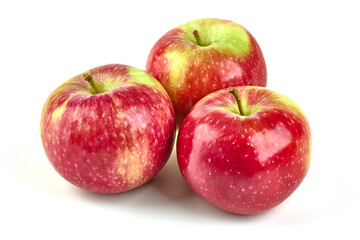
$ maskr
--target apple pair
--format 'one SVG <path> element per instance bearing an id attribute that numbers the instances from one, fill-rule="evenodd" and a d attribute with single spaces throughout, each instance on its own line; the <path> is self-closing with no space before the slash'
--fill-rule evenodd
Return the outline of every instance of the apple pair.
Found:
<path id="1" fill-rule="evenodd" d="M 130 190 L 148 181 L 164 166 L 171 152 L 175 136 L 176 122 L 180 127 L 177 145 L 177 153 L 180 170 L 189 186 L 205 200 L 224 210 L 241 214 L 254 214 L 278 205 L 294 191 L 304 178 L 309 167 L 311 142 L 310 129 L 305 116 L 297 105 L 287 97 L 265 88 L 266 84 L 266 67 L 260 48 L 249 32 L 234 22 L 216 19 L 199 19 L 182 25 L 166 33 L 154 46 L 149 55 L 146 69 L 154 78 L 145 72 L 128 66 L 115 64 L 92 69 L 69 80 L 56 89 L 45 102 L 41 117 L 41 136 L 45 151 L 54 168 L 68 181 L 87 190 L 104 193 L 115 193 Z M 237 87 L 250 84 L 259 87 Z"/>

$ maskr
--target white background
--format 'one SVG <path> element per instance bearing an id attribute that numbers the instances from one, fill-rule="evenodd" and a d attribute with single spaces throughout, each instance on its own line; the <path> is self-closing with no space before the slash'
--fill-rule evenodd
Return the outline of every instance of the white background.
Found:
<path id="1" fill-rule="evenodd" d="M 199 238 L 204 239 L 260 239 L 292 239 L 336 237 L 343 239 L 359 239 L 360 189 L 359 170 L 360 166 L 359 115 L 360 24 L 359 9 L 355 1 L 198 1 L 102 1 L 1 1 L 0 6 L 0 101 L 1 107 L 0 128 L 0 185 L 1 189 L 0 206 L 0 239 L 7 239 L 185 239 Z M 281 205 L 265 213 L 253 216 L 237 216 L 217 209 L 202 200 L 189 189 L 179 173 L 174 153 L 163 170 L 147 184 L 135 190 L 123 194 L 105 195 L 90 193 L 75 187 L 64 180 L 58 175 L 47 160 L 41 145 L 39 130 L 40 112 L 46 98 L 56 87 L 69 78 L 96 66 L 112 63 L 121 63 L 144 69 L 147 56 L 152 46 L 164 33 L 182 23 L 202 17 L 213 17 L 227 19 L 240 23 L 253 34 L 262 48 L 268 70 L 268 87 L 289 96 L 300 105 L 308 117 L 312 128 L 313 144 L 312 166 L 305 180 L 293 195 Z"/>

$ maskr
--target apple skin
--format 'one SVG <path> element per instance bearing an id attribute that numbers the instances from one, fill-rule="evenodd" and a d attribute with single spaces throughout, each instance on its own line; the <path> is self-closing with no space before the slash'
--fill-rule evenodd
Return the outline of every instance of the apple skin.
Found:
<path id="1" fill-rule="evenodd" d="M 98 193 L 117 193 L 126 191 L 142 185 L 159 172 L 169 158 L 173 147 L 176 124 L 174 110 L 171 101 L 164 88 L 153 77 L 141 70 L 124 65 L 112 64 L 95 68 L 85 72 L 92 76 L 93 80 L 104 92 L 94 95 L 94 90 L 88 82 L 84 80 L 84 74 L 77 75 L 64 83 L 51 93 L 44 105 L 41 115 L 40 129 L 42 142 L 46 155 L 57 172 L 69 182 L 81 188 Z"/>
<path id="2" fill-rule="evenodd" d="M 254 37 L 244 28 L 240 25 L 234 22 L 218 19 L 208 18 L 190 21 L 171 30 L 159 39 L 153 47 L 148 57 L 146 65 L 146 71 L 160 81 L 167 91 L 173 103 L 178 124 L 180 124 L 188 112 L 197 101 L 214 91 L 232 86 L 252 85 L 266 87 L 267 75 L 266 67 L 262 52 Z M 193 33 L 194 29 L 199 32 L 199 37 L 203 46 L 198 45 Z"/>
<path id="3" fill-rule="evenodd" d="M 249 86 L 235 88 L 238 92 L 245 110 L 246 116 L 241 116 L 234 97 L 225 89 L 217 91 L 205 97 L 196 104 L 185 118 L 179 130 L 177 142 L 177 154 L 179 167 L 184 178 L 192 190 L 208 202 L 231 213 L 248 215 L 262 212 L 278 205 L 293 193 L 303 180 L 309 170 L 311 150 L 311 133 L 309 124 L 304 114 L 295 102 L 283 95 L 266 88 Z"/>

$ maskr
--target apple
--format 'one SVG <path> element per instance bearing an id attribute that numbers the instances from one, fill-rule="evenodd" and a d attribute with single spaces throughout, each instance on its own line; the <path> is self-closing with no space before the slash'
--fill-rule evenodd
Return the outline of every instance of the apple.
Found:
<path id="1" fill-rule="evenodd" d="M 44 105 L 41 115 L 40 131 L 43 146 L 48 159 L 59 174 L 72 184 L 87 190 L 100 193 L 117 193 L 126 191 L 142 185 L 159 172 L 168 159 L 172 150 L 176 125 L 174 110 L 170 99 L 165 90 L 158 81 L 144 71 L 125 65 L 113 64 L 94 68 L 68 80 L 51 93 Z"/>
<path id="2" fill-rule="evenodd" d="M 232 213 L 248 215 L 262 212 L 278 205 L 293 193 L 303 180 L 309 170 L 311 149 L 311 135 L 310 128 L 307 118 L 297 104 L 289 98 L 272 90 L 261 87 L 250 86 L 219 90 L 205 97 L 196 104 L 185 118 L 179 130 L 177 142 L 177 154 L 179 167 L 184 178 L 192 190 L 208 202 L 222 209 Z"/>
<path id="3" fill-rule="evenodd" d="M 253 85 L 266 87 L 267 78 L 266 65 L 260 48 L 254 37 L 244 28 L 240 25 L 234 22 L 218 19 L 208 18 L 206 19 L 199 19 L 188 22 L 173 29 L 160 38 L 153 47 L 148 57 L 146 65 L 146 71 L 160 81 L 167 91 L 173 103 L 178 124 L 180 124 L 188 112 L 196 102 L 205 96 L 214 91 L 232 86 Z"/>

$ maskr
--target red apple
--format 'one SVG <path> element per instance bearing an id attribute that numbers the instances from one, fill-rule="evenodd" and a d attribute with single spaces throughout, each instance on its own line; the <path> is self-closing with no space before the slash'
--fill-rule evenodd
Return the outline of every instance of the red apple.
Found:
<path id="1" fill-rule="evenodd" d="M 304 114 L 295 102 L 283 95 L 271 90 L 260 87 L 236 87 L 238 94 L 231 87 L 230 89 L 236 98 L 225 89 L 213 93 L 200 100 L 192 109 L 184 120 L 179 131 L 177 143 L 177 154 L 179 166 L 183 177 L 194 192 L 210 203 L 224 210 L 238 214 L 255 214 L 277 206 L 293 193 L 303 180 L 309 168 L 311 148 L 311 134 L 309 124 Z"/>
<path id="2" fill-rule="evenodd" d="M 90 191 L 102 193 L 117 193 L 132 189 L 145 183 L 158 173 L 168 159 L 172 149 L 176 124 L 174 110 L 170 99 L 162 85 L 148 74 L 139 69 L 123 65 L 113 64 L 95 68 L 68 80 L 51 93 L 44 105 L 41 116 L 41 136 L 46 155 L 57 172 L 72 184 Z"/>
<path id="3" fill-rule="evenodd" d="M 260 86 L 266 86 L 267 76 L 265 62 L 260 48 L 254 37 L 244 28 L 240 25 L 234 22 L 217 19 L 199 19 L 191 21 L 179 26 L 168 32 L 158 40 L 152 49 L 148 57 L 146 67 L 146 71 L 160 81 L 167 91 L 173 103 L 178 123 L 181 123 L 185 116 L 195 103 L 203 97 L 214 91 L 231 86 L 253 85 Z"/>

